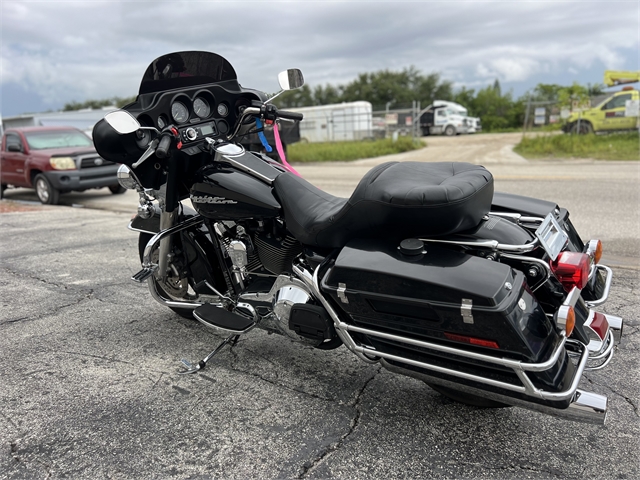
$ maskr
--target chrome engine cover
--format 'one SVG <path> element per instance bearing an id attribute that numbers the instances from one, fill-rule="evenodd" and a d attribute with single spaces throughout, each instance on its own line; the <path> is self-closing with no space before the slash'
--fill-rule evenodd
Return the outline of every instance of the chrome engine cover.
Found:
<path id="1" fill-rule="evenodd" d="M 272 297 L 271 314 L 263 317 L 258 327 L 287 337 L 297 342 L 315 346 L 318 342 L 298 335 L 294 331 L 289 328 L 289 320 L 292 307 L 296 304 L 305 304 L 313 301 L 313 297 L 307 288 L 298 281 L 294 282 L 290 280 L 282 282 L 283 276 L 281 276 L 276 290 Z"/>
<path id="2" fill-rule="evenodd" d="M 307 304 L 311 299 L 311 294 L 307 291 L 298 286 L 290 285 L 281 288 L 277 291 L 274 297 L 272 310 L 274 315 L 281 324 L 286 325 L 288 330 L 289 319 L 291 308 L 297 303 Z"/>

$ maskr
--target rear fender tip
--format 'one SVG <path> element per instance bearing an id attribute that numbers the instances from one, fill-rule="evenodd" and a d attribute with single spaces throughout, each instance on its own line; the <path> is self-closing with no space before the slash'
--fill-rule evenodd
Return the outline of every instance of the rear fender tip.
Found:
<path id="1" fill-rule="evenodd" d="M 615 344 L 619 343 L 621 339 L 624 325 L 624 322 L 622 318 L 614 315 L 608 314 L 604 314 L 610 327 L 613 332 Z"/>

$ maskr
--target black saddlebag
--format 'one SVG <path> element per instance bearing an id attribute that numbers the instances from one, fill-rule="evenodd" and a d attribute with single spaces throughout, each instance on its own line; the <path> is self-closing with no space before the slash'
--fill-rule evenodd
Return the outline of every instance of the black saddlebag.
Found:
<path id="1" fill-rule="evenodd" d="M 414 255 L 402 253 L 397 243 L 352 240 L 342 249 L 335 261 L 322 278 L 321 287 L 349 316 L 348 322 L 364 328 L 489 354 L 532 362 L 539 362 L 558 340 L 554 327 L 526 285 L 524 275 L 505 264 L 470 255 L 433 244 L 424 243 L 424 249 L 413 250 Z"/>

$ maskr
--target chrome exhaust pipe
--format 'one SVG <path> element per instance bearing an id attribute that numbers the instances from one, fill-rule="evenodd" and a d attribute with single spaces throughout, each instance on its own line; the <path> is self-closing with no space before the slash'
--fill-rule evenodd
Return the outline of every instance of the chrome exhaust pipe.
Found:
<path id="1" fill-rule="evenodd" d="M 412 377 L 429 383 L 433 383 L 438 385 L 510 405 L 535 411 L 567 420 L 603 426 L 606 420 L 608 403 L 607 397 L 602 395 L 577 389 L 568 408 L 560 409 L 492 392 L 461 384 L 430 375 L 426 373 L 418 372 L 393 365 L 384 359 L 379 360 L 383 367 L 392 372 Z"/>

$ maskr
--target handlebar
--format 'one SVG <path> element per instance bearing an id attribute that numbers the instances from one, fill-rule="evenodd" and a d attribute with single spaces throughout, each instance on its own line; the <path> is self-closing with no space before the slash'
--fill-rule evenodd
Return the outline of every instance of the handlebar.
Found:
<path id="1" fill-rule="evenodd" d="M 286 111 L 281 110 L 277 112 L 278 117 L 280 117 L 286 119 L 294 120 L 299 121 L 303 120 L 303 116 L 304 117 L 302 113 Z"/>
<path id="2" fill-rule="evenodd" d="M 270 120 L 275 120 L 278 118 L 288 119 L 290 120 L 299 121 L 303 119 L 303 114 L 295 112 L 285 111 L 278 111 L 274 105 L 268 104 L 262 104 L 259 106 L 252 106 L 245 108 L 240 116 L 232 133 L 226 138 L 231 141 L 239 132 L 245 118 L 250 115 L 253 115 Z"/>
<path id="3" fill-rule="evenodd" d="M 155 153 L 157 157 L 163 159 L 167 157 L 171 145 L 172 137 L 166 134 L 162 136 Z"/>

